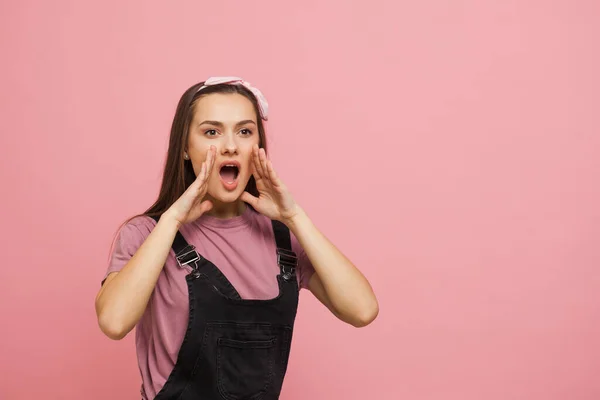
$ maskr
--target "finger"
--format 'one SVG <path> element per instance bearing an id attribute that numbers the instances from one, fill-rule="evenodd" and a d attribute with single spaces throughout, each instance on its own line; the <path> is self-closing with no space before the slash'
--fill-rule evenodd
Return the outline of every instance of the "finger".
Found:
<path id="1" fill-rule="evenodd" d="M 197 192 L 201 191 L 204 180 L 204 178 L 205 164 L 203 163 L 200 170 L 197 175 L 196 178 L 189 186 L 184 192 L 185 193 L 190 193 L 194 198 L 197 197 Z"/>
<path id="2" fill-rule="evenodd" d="M 212 145 L 211 145 L 209 149 L 208 155 L 207 158 L 208 159 L 210 160 L 208 164 L 208 174 L 209 176 L 213 168 L 215 161 L 216 147 Z"/>
<path id="3" fill-rule="evenodd" d="M 254 196 L 248 192 L 243 192 L 240 198 L 240 199 L 245 202 L 249 204 L 254 208 L 256 209 L 257 208 L 258 198 Z"/>
<path id="4" fill-rule="evenodd" d="M 194 181 L 190 186 L 198 187 L 201 185 L 205 178 L 206 168 L 206 162 L 203 162 L 201 166 L 201 168 L 197 175 L 196 179 Z"/>
<path id="5" fill-rule="evenodd" d="M 207 192 L 208 186 L 208 181 L 210 177 L 210 173 L 209 169 L 208 164 L 206 164 L 204 178 L 201 183 L 200 189 L 203 195 Z"/>
<path id="6" fill-rule="evenodd" d="M 269 159 L 267 162 L 267 170 L 270 180 L 273 184 L 275 186 L 281 186 L 281 183 L 273 167 L 272 163 Z"/>
<path id="7" fill-rule="evenodd" d="M 211 145 L 208 151 L 207 150 L 207 155 L 205 160 L 202 164 L 201 170 L 198 176 L 198 180 L 200 181 L 200 185 L 207 181 L 211 171 L 214 164 L 214 151 L 215 147 Z"/>
<path id="8" fill-rule="evenodd" d="M 266 156 L 265 150 L 261 148 L 259 151 L 260 158 L 261 174 L 263 177 L 268 178 L 266 162 L 267 161 Z"/>
<path id="9" fill-rule="evenodd" d="M 259 152 L 258 145 L 254 145 L 252 158 L 252 162 L 254 166 L 254 170 L 256 174 L 255 178 L 259 179 L 262 178 L 261 172 L 260 169 L 261 168 L 259 158 Z"/>
<path id="10" fill-rule="evenodd" d="M 199 208 L 200 208 L 201 215 L 211 210 L 213 206 L 212 202 L 210 200 L 206 200 L 201 203 Z"/>
<path id="11" fill-rule="evenodd" d="M 250 162 L 251 172 L 254 177 L 256 182 L 258 183 L 262 178 L 259 173 L 258 173 L 256 168 L 257 168 L 255 163 L 253 159 L 251 163 Z"/>
<path id="12" fill-rule="evenodd" d="M 203 164 L 203 172 L 201 182 L 202 185 L 204 185 L 206 181 L 207 180 L 209 167 L 207 162 L 206 160 Z"/>

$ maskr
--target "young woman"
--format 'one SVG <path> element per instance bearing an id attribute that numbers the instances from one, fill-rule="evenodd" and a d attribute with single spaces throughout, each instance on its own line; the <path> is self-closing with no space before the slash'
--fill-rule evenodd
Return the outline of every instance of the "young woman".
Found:
<path id="1" fill-rule="evenodd" d="M 268 105 L 260 91 L 238 77 L 210 78 L 189 88 L 180 99 L 172 125 L 168 153 L 160 192 L 156 201 L 144 214 L 132 218 L 120 229 L 106 274 L 96 300 L 96 310 L 100 329 L 111 339 L 122 339 L 136 326 L 136 349 L 142 380 L 141 398 L 161 400 L 261 399 L 268 400 L 279 398 L 287 366 L 300 288 L 308 288 L 338 319 L 357 327 L 368 325 L 378 315 L 378 303 L 369 283 L 354 265 L 318 230 L 281 181 L 267 156 L 264 121 L 268 116 Z"/>

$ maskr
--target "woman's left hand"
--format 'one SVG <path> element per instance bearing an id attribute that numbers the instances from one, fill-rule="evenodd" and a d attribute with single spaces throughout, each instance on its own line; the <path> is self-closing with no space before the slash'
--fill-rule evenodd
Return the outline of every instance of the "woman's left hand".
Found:
<path id="1" fill-rule="evenodd" d="M 265 151 L 257 145 L 253 146 L 252 163 L 252 172 L 255 179 L 259 195 L 258 198 L 247 192 L 242 193 L 241 200 L 249 204 L 257 211 L 271 219 L 277 220 L 286 223 L 292 220 L 301 210 L 286 187 L 277 175 L 272 165 L 271 161 L 267 159 Z"/>

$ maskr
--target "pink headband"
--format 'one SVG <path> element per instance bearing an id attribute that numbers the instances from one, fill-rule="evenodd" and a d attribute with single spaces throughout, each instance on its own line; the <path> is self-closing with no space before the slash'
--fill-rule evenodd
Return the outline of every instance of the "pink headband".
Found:
<path id="1" fill-rule="evenodd" d="M 258 101 L 259 109 L 262 119 L 266 121 L 268 118 L 268 104 L 265 98 L 261 92 L 256 88 L 250 85 L 250 83 L 243 80 L 243 79 L 236 77 L 211 77 L 205 81 L 203 86 L 198 89 L 198 92 L 209 86 L 221 84 L 233 84 L 242 85 L 252 92 Z"/>

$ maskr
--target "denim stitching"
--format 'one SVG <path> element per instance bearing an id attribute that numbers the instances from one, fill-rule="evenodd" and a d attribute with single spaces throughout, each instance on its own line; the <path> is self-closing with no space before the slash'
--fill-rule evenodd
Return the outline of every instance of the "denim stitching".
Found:
<path id="1" fill-rule="evenodd" d="M 273 358 L 274 348 L 278 339 L 274 338 L 264 343 L 271 343 L 271 346 L 262 348 L 269 352 L 269 357 L 268 372 L 266 382 L 262 389 L 261 389 L 255 394 L 248 398 L 248 400 L 261 400 L 264 396 L 268 394 L 268 391 L 273 382 Z M 219 392 L 224 399 L 231 400 L 240 400 L 239 398 L 233 396 L 227 392 L 225 390 L 222 383 L 221 376 L 221 350 L 222 346 L 218 346 L 217 351 L 217 385 Z"/>

